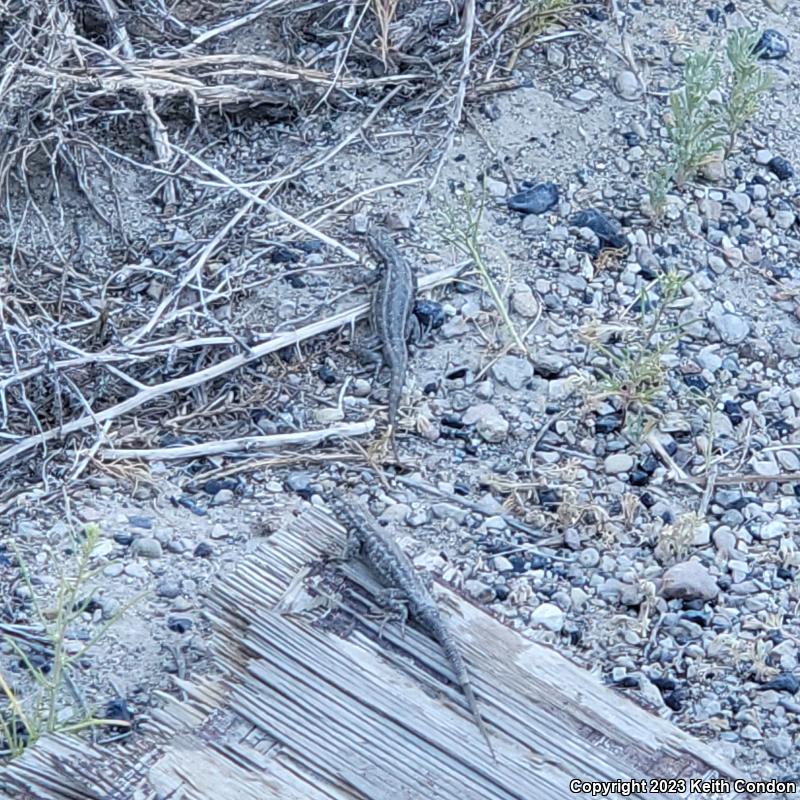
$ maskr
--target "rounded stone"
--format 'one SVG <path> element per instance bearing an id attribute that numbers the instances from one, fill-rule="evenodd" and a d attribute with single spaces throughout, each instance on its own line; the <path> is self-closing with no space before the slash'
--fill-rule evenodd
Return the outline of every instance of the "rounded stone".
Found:
<path id="1" fill-rule="evenodd" d="M 156 539 L 152 537 L 143 537 L 135 540 L 131 546 L 131 550 L 134 556 L 150 559 L 160 558 L 163 553 L 161 543 Z"/>

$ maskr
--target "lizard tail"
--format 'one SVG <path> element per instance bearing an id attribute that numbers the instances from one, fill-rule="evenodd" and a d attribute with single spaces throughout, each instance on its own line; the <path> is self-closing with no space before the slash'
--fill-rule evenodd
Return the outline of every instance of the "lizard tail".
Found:
<path id="1" fill-rule="evenodd" d="M 490 753 L 493 760 L 498 761 L 487 730 L 478 708 L 476 699 L 471 684 L 468 679 L 462 685 L 462 690 L 466 698 L 475 721 L 481 733 L 487 744 Z"/>
<path id="2" fill-rule="evenodd" d="M 496 755 L 487 730 L 479 711 L 476 699 L 464 660 L 451 635 L 444 627 L 440 620 L 428 619 L 427 624 L 442 647 L 449 662 L 453 668 L 457 680 L 460 685 L 476 724 L 487 744 L 492 759 L 496 761 Z"/>

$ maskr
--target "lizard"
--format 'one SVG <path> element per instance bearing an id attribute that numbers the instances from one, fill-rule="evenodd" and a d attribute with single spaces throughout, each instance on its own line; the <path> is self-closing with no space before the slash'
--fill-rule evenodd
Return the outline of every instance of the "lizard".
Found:
<path id="1" fill-rule="evenodd" d="M 408 339 L 419 337 L 419 324 L 413 313 L 413 308 L 417 291 L 416 273 L 387 232 L 380 228 L 371 228 L 367 234 L 367 242 L 370 252 L 381 264 L 381 272 L 371 299 L 370 312 L 371 325 L 379 344 L 383 362 L 388 366 L 390 373 L 388 397 L 388 434 L 395 460 L 399 462 L 395 438 L 398 410 L 406 378 L 408 363 Z M 370 360 L 381 361 L 380 355 L 372 354 Z"/>
<path id="2" fill-rule="evenodd" d="M 389 532 L 382 529 L 362 507 L 353 503 L 344 496 L 325 491 L 322 497 L 346 531 L 347 543 L 341 558 L 347 560 L 360 553 L 367 563 L 388 587 L 378 599 L 399 612 L 402 626 L 409 613 L 441 646 L 465 697 L 476 724 L 487 744 L 492 758 L 496 760 L 495 752 L 479 710 L 468 672 L 462 655 L 441 613 L 429 587 L 414 567 L 411 561 Z"/>

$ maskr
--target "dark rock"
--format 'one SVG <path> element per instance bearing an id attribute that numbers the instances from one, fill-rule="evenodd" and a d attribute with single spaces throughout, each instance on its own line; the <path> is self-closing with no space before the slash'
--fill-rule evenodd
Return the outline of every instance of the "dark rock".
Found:
<path id="1" fill-rule="evenodd" d="M 679 712 L 682 710 L 684 702 L 686 698 L 686 691 L 681 689 L 671 692 L 664 696 L 665 705 L 674 711 Z"/>
<path id="2" fill-rule="evenodd" d="M 629 474 L 629 483 L 634 486 L 644 486 L 649 482 L 651 475 L 639 467 L 635 467 Z"/>
<path id="3" fill-rule="evenodd" d="M 311 479 L 309 474 L 304 472 L 293 472 L 286 478 L 286 485 L 289 490 L 297 494 L 305 500 L 310 500 L 313 493 L 311 485 Z"/>
<path id="4" fill-rule="evenodd" d="M 651 475 L 655 472 L 659 465 L 659 461 L 653 454 L 649 454 L 640 461 L 638 466 L 644 471 Z"/>
<path id="5" fill-rule="evenodd" d="M 728 2 L 723 8 L 724 14 L 732 14 L 736 12 L 736 5 L 732 2 Z"/>
<path id="6" fill-rule="evenodd" d="M 538 491 L 538 495 L 539 503 L 547 510 L 555 511 L 560 504 L 560 497 L 557 491 L 549 488 L 543 488 Z"/>
<path id="7" fill-rule="evenodd" d="M 73 604 L 73 612 L 81 611 L 90 614 L 94 614 L 95 611 L 102 610 L 102 603 L 92 597 Z"/>
<path id="8" fill-rule="evenodd" d="M 113 534 L 113 538 L 115 542 L 121 545 L 126 547 L 130 545 L 133 541 L 133 535 L 129 533 L 125 532 L 118 532 Z"/>
<path id="9" fill-rule="evenodd" d="M 664 691 L 674 691 L 677 687 L 677 682 L 672 678 L 664 676 L 649 676 L 650 682 L 663 692 Z"/>
<path id="10" fill-rule="evenodd" d="M 286 247 L 282 246 L 279 246 L 272 251 L 270 255 L 270 260 L 274 263 L 297 263 L 300 259 L 300 255 Z"/>
<path id="11" fill-rule="evenodd" d="M 706 13 L 709 19 L 712 23 L 716 24 L 720 21 L 721 17 L 721 13 L 719 9 L 715 7 L 707 9 Z"/>
<path id="12" fill-rule="evenodd" d="M 494 587 L 496 599 L 502 602 L 506 600 L 509 594 L 509 590 L 507 586 L 503 584 L 501 584 Z"/>
<path id="13" fill-rule="evenodd" d="M 622 428 L 622 415 L 612 414 L 608 414 L 596 418 L 594 423 L 595 429 L 595 433 L 608 434 L 618 431 Z"/>
<path id="14" fill-rule="evenodd" d="M 631 675 L 627 675 L 615 681 L 611 681 L 613 686 L 619 688 L 639 688 L 639 679 L 636 677 Z"/>
<path id="15" fill-rule="evenodd" d="M 298 242 L 296 246 L 305 253 L 309 254 L 314 253 L 320 253 L 323 249 L 323 243 L 318 240 L 306 240 L 308 241 Z"/>
<path id="16" fill-rule="evenodd" d="M 318 371 L 318 376 L 325 385 L 334 385 L 337 381 L 337 375 L 328 365 L 322 365 Z"/>
<path id="17" fill-rule="evenodd" d="M 206 516 L 208 512 L 194 501 L 191 497 L 182 496 L 179 498 L 170 497 L 171 502 L 178 506 L 186 508 L 194 514 L 198 516 Z"/>
<path id="18" fill-rule="evenodd" d="M 699 374 L 685 374 L 683 378 L 686 385 L 693 389 L 702 393 L 706 391 L 708 387 L 707 381 Z"/>
<path id="19" fill-rule="evenodd" d="M 203 484 L 202 488 L 203 492 L 213 497 L 213 496 L 223 490 L 235 491 L 239 486 L 238 482 L 234 479 L 211 479 Z"/>
<path id="20" fill-rule="evenodd" d="M 40 653 L 28 652 L 25 657 L 18 660 L 18 666 L 30 670 L 34 670 L 44 675 L 50 673 L 52 666 L 52 659 L 47 655 Z"/>
<path id="21" fill-rule="evenodd" d="M 459 415 L 450 413 L 443 415 L 440 421 L 443 426 L 455 429 L 463 429 L 465 425 L 462 418 Z"/>
<path id="22" fill-rule="evenodd" d="M 629 147 L 633 147 L 637 146 L 641 144 L 641 137 L 636 133 L 632 131 L 628 131 L 621 134 L 626 143 Z"/>
<path id="23" fill-rule="evenodd" d="M 726 510 L 734 509 L 741 510 L 748 505 L 750 501 L 747 497 L 743 496 L 741 492 L 736 490 L 720 488 L 716 492 L 713 498 L 713 502 Z"/>
<path id="24" fill-rule="evenodd" d="M 792 164 L 785 158 L 781 156 L 774 156 L 767 164 L 768 168 L 782 181 L 788 180 L 794 176 L 794 170 Z"/>
<path id="25" fill-rule="evenodd" d="M 445 375 L 446 380 L 459 380 L 464 378 L 467 376 L 469 369 L 465 366 L 457 367 L 452 370 Z"/>
<path id="26" fill-rule="evenodd" d="M 731 422 L 734 426 L 738 426 L 744 419 L 744 413 L 740 404 L 734 401 L 728 400 L 724 402 L 723 407 L 725 413 L 729 418 Z"/>
<path id="27" fill-rule="evenodd" d="M 510 556 L 509 561 L 512 565 L 514 571 L 518 573 L 524 572 L 526 569 L 526 563 L 524 557 L 518 556 Z"/>
<path id="28" fill-rule="evenodd" d="M 213 553 L 213 549 L 208 543 L 204 542 L 200 542 L 195 548 L 193 552 L 194 557 L 199 558 L 209 558 Z"/>
<path id="29" fill-rule="evenodd" d="M 791 275 L 790 270 L 784 265 L 771 265 L 766 267 L 766 273 L 775 279 L 780 280 L 790 279 Z"/>
<path id="30" fill-rule="evenodd" d="M 193 624 L 192 620 L 187 617 L 172 616 L 167 619 L 167 627 L 173 631 L 182 634 L 186 632 L 192 628 Z"/>
<path id="31" fill-rule="evenodd" d="M 767 429 L 775 435 L 780 438 L 789 436 L 793 432 L 793 428 L 789 423 L 789 422 L 782 418 L 774 418 L 776 419 L 769 420 L 767 424 Z"/>
<path id="32" fill-rule="evenodd" d="M 772 29 L 766 29 L 762 34 L 759 40 L 754 47 L 753 52 L 757 54 L 759 59 L 766 60 L 775 60 L 784 58 L 789 53 L 789 44 L 787 39 L 783 34 L 776 30 Z"/>
<path id="33" fill-rule="evenodd" d="M 134 709 L 129 703 L 127 698 L 119 697 L 110 700 L 106 705 L 102 717 L 106 720 L 117 720 L 123 722 L 129 723 L 133 722 L 134 716 Z M 108 725 L 109 730 L 114 732 L 123 733 L 131 731 L 131 725 Z"/>
<path id="34" fill-rule="evenodd" d="M 427 331 L 441 327 L 445 321 L 445 315 L 443 307 L 440 303 L 429 300 L 418 300 L 414 306 L 414 313 L 423 329 Z"/>
<path id="35" fill-rule="evenodd" d="M 152 518 L 144 516 L 129 516 L 128 521 L 131 526 L 148 530 L 152 529 L 153 525 Z"/>
<path id="36" fill-rule="evenodd" d="M 469 485 L 463 482 L 456 481 L 453 486 L 455 494 L 461 496 L 468 496 L 470 492 L 470 488 Z"/>
<path id="37" fill-rule="evenodd" d="M 689 610 L 681 614 L 681 618 L 701 626 L 703 627 L 707 627 L 711 618 L 709 613 L 699 610 Z"/>
<path id="38" fill-rule="evenodd" d="M 554 207 L 558 203 L 559 195 L 557 184 L 546 182 L 526 188 L 508 198 L 507 203 L 509 209 L 526 214 L 542 214 Z"/>
<path id="39" fill-rule="evenodd" d="M 639 264 L 640 268 L 639 273 L 644 280 L 648 281 L 652 281 L 657 280 L 660 274 L 656 267 L 648 264 Z"/>
<path id="40" fill-rule="evenodd" d="M 575 214 L 570 221 L 573 226 L 584 228 L 588 228 L 596 234 L 602 246 L 614 248 L 626 248 L 628 243 L 617 222 L 608 218 L 604 213 L 597 209 L 589 208 Z"/>
<path id="41" fill-rule="evenodd" d="M 758 687 L 761 690 L 772 690 L 786 692 L 792 694 L 796 694 L 800 688 L 800 681 L 793 673 L 784 673 Z"/>

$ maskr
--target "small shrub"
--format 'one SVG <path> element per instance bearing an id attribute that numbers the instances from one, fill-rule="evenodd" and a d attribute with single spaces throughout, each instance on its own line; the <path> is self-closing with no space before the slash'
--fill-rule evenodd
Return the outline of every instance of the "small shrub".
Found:
<path id="1" fill-rule="evenodd" d="M 648 176 L 648 193 L 653 214 L 660 216 L 665 206 L 667 189 L 673 181 L 679 188 L 702 166 L 718 156 L 726 157 L 733 151 L 738 133 L 757 111 L 762 97 L 773 85 L 773 76 L 759 64 L 755 49 L 758 39 L 757 31 L 743 28 L 730 33 L 726 45 L 727 70 L 723 71 L 718 53 L 712 50 L 688 54 L 684 69 L 684 85 L 669 96 L 670 118 L 668 127 L 671 144 L 668 163 Z M 722 103 L 711 101 L 715 92 L 723 97 Z"/>

